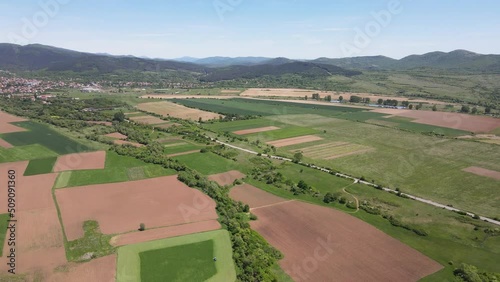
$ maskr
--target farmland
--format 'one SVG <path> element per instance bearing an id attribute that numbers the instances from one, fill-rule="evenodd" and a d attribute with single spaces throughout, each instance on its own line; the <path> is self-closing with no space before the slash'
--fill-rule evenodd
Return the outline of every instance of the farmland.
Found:
<path id="1" fill-rule="evenodd" d="M 28 165 L 27 169 L 24 173 L 25 176 L 37 175 L 42 174 L 46 174 L 52 172 L 53 167 L 56 162 L 57 158 L 55 157 L 49 157 L 51 158 L 39 159 L 31 160 Z"/>
<path id="2" fill-rule="evenodd" d="M 144 111 L 150 112 L 161 115 L 165 117 L 169 116 L 183 119 L 187 119 L 196 121 L 200 119 L 207 120 L 218 119 L 220 115 L 195 109 L 190 109 L 180 105 L 175 104 L 168 102 L 154 102 L 152 103 L 144 103 L 137 105 L 137 108 Z"/>
<path id="3" fill-rule="evenodd" d="M 212 281 L 233 281 L 236 277 L 234 266 L 231 253 L 229 237 L 227 231 L 220 230 L 149 242 L 121 247 L 118 251 L 118 261 L 117 282 L 134 281 L 155 281 L 163 281 L 167 272 L 172 281 L 199 281 L 203 280 Z M 212 260 L 217 256 L 217 261 Z"/>

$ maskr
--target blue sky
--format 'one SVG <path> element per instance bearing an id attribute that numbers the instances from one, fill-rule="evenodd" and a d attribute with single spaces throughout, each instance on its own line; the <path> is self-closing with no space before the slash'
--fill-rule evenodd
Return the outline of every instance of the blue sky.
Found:
<path id="1" fill-rule="evenodd" d="M 82 51 L 91 52 L 154 57 L 161 58 L 223 56 L 252 56 L 285 57 L 301 59 L 374 55 L 384 55 L 395 58 L 435 51 L 451 51 L 457 49 L 465 49 L 481 53 L 500 53 L 500 0 L 473 1 L 469 0 L 291 0 L 168 0 L 161 1 L 111 0 L 4 0 L 0 2 L 0 42 L 19 43 L 38 43 Z"/>

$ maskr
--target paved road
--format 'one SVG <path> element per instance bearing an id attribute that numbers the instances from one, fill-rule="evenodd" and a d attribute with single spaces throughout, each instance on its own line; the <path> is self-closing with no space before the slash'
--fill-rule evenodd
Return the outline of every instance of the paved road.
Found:
<path id="1" fill-rule="evenodd" d="M 411 199 L 431 205 L 437 207 L 456 212 L 465 212 L 458 209 L 445 205 L 429 200 L 418 197 L 404 193 L 400 193 L 403 195 Z M 335 173 L 335 175 L 349 179 L 359 183 L 374 187 L 376 187 L 376 185 L 372 183 L 364 181 L 360 179 L 354 177 L 339 173 Z M 259 153 L 254 151 L 242 148 L 226 143 L 211 138 L 211 140 L 229 147 L 252 154 L 256 155 Z M 500 226 L 500 221 L 495 220 L 487 217 L 480 216 L 480 219 L 487 222 Z M 277 156 L 262 154 L 263 157 L 271 157 L 269 158 L 280 160 L 292 162 L 292 159 L 285 158 Z M 325 168 L 320 167 L 313 165 L 308 165 L 312 168 L 320 170 L 327 173 L 332 173 L 331 171 Z M 382 187 L 382 191 L 383 190 L 387 192 L 397 193 L 397 191 L 389 188 Z M 466 212 L 467 215 L 473 217 L 476 215 L 472 213 Z M 300 164 L 305 164 L 304 162 Z"/>

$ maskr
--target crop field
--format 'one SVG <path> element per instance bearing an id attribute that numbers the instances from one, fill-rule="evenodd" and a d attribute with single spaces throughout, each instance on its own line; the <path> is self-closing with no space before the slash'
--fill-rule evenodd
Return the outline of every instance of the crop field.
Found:
<path id="1" fill-rule="evenodd" d="M 320 133 L 317 130 L 305 127 L 291 126 L 287 128 L 269 131 L 250 134 L 246 135 L 249 139 L 258 139 L 262 141 L 278 141 L 281 139 L 285 139 L 305 136 L 313 134 Z"/>
<path id="2" fill-rule="evenodd" d="M 69 138 L 57 132 L 46 125 L 35 122 L 30 121 L 26 122 L 14 123 L 28 131 L 4 134 L 3 133 L 2 138 L 9 143 L 15 146 L 24 146 L 28 145 L 39 144 L 61 155 L 80 152 L 91 151 L 92 149 Z"/>
<path id="3" fill-rule="evenodd" d="M 176 104 L 169 102 L 155 102 L 151 103 L 145 103 L 137 105 L 137 108 L 144 111 L 150 112 L 161 115 L 165 117 L 169 116 L 178 118 L 191 120 L 198 121 L 200 118 L 204 121 L 215 119 L 218 119 L 221 115 L 210 112 L 208 112 L 201 110 L 188 108 L 181 105 Z"/>
<path id="4" fill-rule="evenodd" d="M 251 119 L 247 120 L 240 120 L 229 122 L 217 122 L 210 124 L 203 124 L 207 129 L 214 130 L 221 132 L 231 132 L 250 129 L 257 128 L 272 126 L 281 127 L 282 125 L 289 126 L 289 125 L 278 123 L 270 120 L 264 119 Z"/>
<path id="5" fill-rule="evenodd" d="M 196 150 L 200 150 L 206 146 L 191 143 L 184 141 L 180 140 L 175 143 L 168 144 L 164 145 L 164 153 L 168 155 L 175 154 L 192 151 Z"/>
<path id="6" fill-rule="evenodd" d="M 55 164 L 57 160 L 57 157 L 50 157 L 48 158 L 31 160 L 28 165 L 24 173 L 24 176 L 28 176 L 35 175 L 51 173 Z"/>
<path id="7" fill-rule="evenodd" d="M 320 140 L 322 140 L 322 138 L 317 136 L 311 135 L 306 135 L 302 136 L 282 139 L 267 142 L 268 145 L 271 145 L 277 148 L 283 147 L 312 142 Z"/>
<path id="8" fill-rule="evenodd" d="M 73 171 L 67 171 L 60 173 L 55 185 L 55 188 L 62 188 L 86 185 L 107 183 L 122 182 L 139 179 L 137 177 L 128 173 L 130 169 L 134 168 L 141 171 L 144 178 L 151 178 L 176 174 L 175 172 L 152 164 L 147 164 L 134 158 L 125 156 L 121 156 L 113 152 L 107 152 L 105 165 L 104 169 Z"/>
<path id="9" fill-rule="evenodd" d="M 148 242 L 121 247 L 118 251 L 117 282 L 136 281 L 145 281 L 158 282 L 167 280 L 172 281 L 234 281 L 236 278 L 236 274 L 232 255 L 231 244 L 228 232 L 224 230 L 219 230 Z M 218 261 L 213 261 L 215 256 Z"/>
<path id="10" fill-rule="evenodd" d="M 145 115 L 143 116 L 135 116 L 129 117 L 129 119 L 135 122 L 144 124 L 153 125 L 164 124 L 168 122 L 169 121 L 166 121 L 154 116 Z"/>
<path id="11" fill-rule="evenodd" d="M 187 106 L 217 113 L 228 114 L 263 116 L 295 114 L 305 114 L 313 112 L 320 115 L 327 116 L 337 116 L 345 114 L 363 111 L 365 109 L 326 105 L 308 104 L 301 104 L 297 103 L 280 101 L 258 100 L 236 98 L 234 99 L 225 100 L 211 99 L 173 99 L 174 102 Z"/>
<path id="12" fill-rule="evenodd" d="M 207 153 L 200 153 L 192 154 L 181 156 L 173 157 L 182 163 L 195 170 L 196 170 L 202 174 L 207 175 L 216 174 L 226 172 L 234 169 L 237 164 L 235 161 L 229 160 L 209 152 Z"/>
<path id="13" fill-rule="evenodd" d="M 105 167 L 106 155 L 106 151 L 95 151 L 97 152 L 81 153 L 71 154 L 58 157 L 56 162 L 54 166 L 54 172 L 68 171 L 75 170 L 91 170 L 104 169 Z"/>
<path id="14" fill-rule="evenodd" d="M 373 149 L 370 147 L 342 142 L 333 142 L 331 143 L 321 144 L 308 147 L 301 148 L 297 150 L 302 152 L 306 156 L 313 159 L 323 159 L 328 160 L 342 157 L 356 154 L 360 154 L 368 152 Z"/>

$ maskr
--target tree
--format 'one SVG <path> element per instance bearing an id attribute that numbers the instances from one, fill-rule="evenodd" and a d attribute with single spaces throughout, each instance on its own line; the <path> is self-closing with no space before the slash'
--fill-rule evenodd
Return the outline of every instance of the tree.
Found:
<path id="1" fill-rule="evenodd" d="M 145 224 L 144 223 L 140 223 L 139 231 L 144 231 L 145 229 Z"/>
<path id="2" fill-rule="evenodd" d="M 329 102 L 333 101 L 332 100 L 332 99 L 331 95 L 329 95 L 325 97 L 325 100 Z"/>
<path id="3" fill-rule="evenodd" d="M 352 95 L 354 96 L 351 96 L 349 101 L 352 103 L 358 103 L 362 102 L 362 98 L 358 96 Z"/>
<path id="4" fill-rule="evenodd" d="M 473 114 L 477 114 L 478 110 L 477 107 L 476 107 L 472 108 L 471 114 L 472 113 Z"/>
<path id="5" fill-rule="evenodd" d="M 491 112 L 491 107 L 486 107 L 484 112 L 486 113 L 484 114 L 490 114 Z"/>
<path id="6" fill-rule="evenodd" d="M 380 105 L 382 105 L 384 102 L 384 100 L 380 98 L 380 99 L 377 100 L 377 104 Z"/>
<path id="7" fill-rule="evenodd" d="M 343 96 L 339 96 L 338 100 L 341 102 L 345 99 L 344 98 Z"/>
<path id="8" fill-rule="evenodd" d="M 199 117 L 199 118 L 198 122 L 201 123 L 202 121 L 202 117 Z"/>
<path id="9" fill-rule="evenodd" d="M 125 114 L 121 111 L 114 113 L 113 120 L 116 121 L 121 122 L 125 121 Z"/>
<path id="10" fill-rule="evenodd" d="M 307 102 L 308 99 L 308 96 L 306 94 L 304 98 Z"/>
<path id="11" fill-rule="evenodd" d="M 317 93 L 313 94 L 312 95 L 312 99 L 317 100 L 319 101 L 320 99 L 320 95 Z"/>
<path id="12" fill-rule="evenodd" d="M 422 109 L 423 105 L 424 104 L 420 103 L 416 106 L 416 110 L 418 110 Z"/>
<path id="13" fill-rule="evenodd" d="M 407 107 L 411 110 L 413 109 L 413 104 L 411 104 Z"/>
<path id="14" fill-rule="evenodd" d="M 293 157 L 293 162 L 297 163 L 301 162 L 302 158 L 303 160 L 303 156 L 302 152 L 299 151 L 295 153 Z"/>
<path id="15" fill-rule="evenodd" d="M 437 111 L 437 107 L 438 106 L 434 105 L 433 104 L 432 111 Z"/>
<path id="16" fill-rule="evenodd" d="M 464 104 L 461 108 L 460 112 L 465 113 L 469 113 L 470 111 L 470 110 L 469 106 L 465 105 Z"/>

